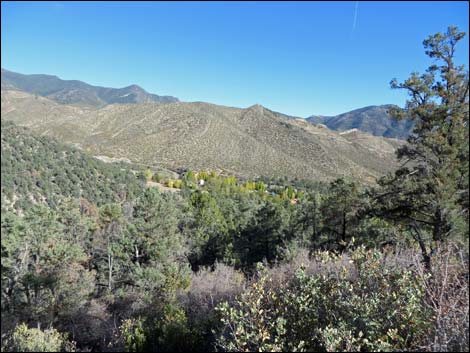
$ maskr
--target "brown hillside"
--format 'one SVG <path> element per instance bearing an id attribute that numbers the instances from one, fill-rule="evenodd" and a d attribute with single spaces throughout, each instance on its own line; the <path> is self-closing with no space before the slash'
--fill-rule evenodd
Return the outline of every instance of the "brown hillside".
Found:
<path id="1" fill-rule="evenodd" d="M 355 131 L 341 133 L 310 124 L 300 119 L 288 119 L 259 105 L 244 109 L 221 106 L 201 102 L 189 103 L 180 102 L 163 105 L 151 103 L 109 105 L 100 109 L 84 109 L 56 103 L 46 98 L 35 96 L 20 91 L 2 90 L 2 119 L 12 120 L 20 125 L 27 126 L 37 131 L 77 145 L 95 155 L 105 155 L 110 157 L 127 158 L 134 162 L 173 168 L 213 169 L 241 176 L 255 177 L 261 175 L 294 177 L 325 180 L 344 175 L 370 182 L 396 166 L 394 151 L 403 141 L 378 137 Z"/>

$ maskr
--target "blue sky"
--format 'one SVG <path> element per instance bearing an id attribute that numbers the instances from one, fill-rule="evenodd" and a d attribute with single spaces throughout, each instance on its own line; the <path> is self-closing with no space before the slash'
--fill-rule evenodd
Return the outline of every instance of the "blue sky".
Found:
<path id="1" fill-rule="evenodd" d="M 95 85 L 121 87 L 136 83 L 152 93 L 176 96 L 184 101 L 203 101 L 230 106 L 245 107 L 258 103 L 276 111 L 303 117 L 314 114 L 333 115 L 368 105 L 391 103 L 403 105 L 406 97 L 405 93 L 389 89 L 389 81 L 395 77 L 402 82 L 413 71 L 423 71 L 432 63 L 424 53 L 422 42 L 428 35 L 445 30 L 448 25 L 456 25 L 462 30 L 469 32 L 468 2 L 360 2 L 69 2 L 2 2 L 1 6 L 1 64 L 3 68 L 26 74 L 37 73 L 53 74 L 65 79 L 78 79 Z M 459 46 L 456 61 L 468 66 L 468 37 Z"/>

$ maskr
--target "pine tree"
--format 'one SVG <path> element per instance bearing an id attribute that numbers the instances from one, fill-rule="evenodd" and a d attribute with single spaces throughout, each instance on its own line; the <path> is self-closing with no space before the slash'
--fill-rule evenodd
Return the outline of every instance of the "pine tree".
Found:
<path id="1" fill-rule="evenodd" d="M 398 150 L 397 155 L 402 165 L 395 173 L 380 180 L 381 191 L 376 197 L 376 207 L 382 214 L 405 225 L 421 247 L 425 263 L 430 267 L 430 252 L 436 243 L 457 235 L 468 234 L 468 215 L 469 203 L 468 199 L 469 153 L 468 139 L 469 103 L 469 75 L 463 66 L 457 66 L 454 62 L 456 44 L 466 36 L 455 27 L 449 27 L 445 34 L 438 33 L 431 36 L 423 42 L 427 56 L 436 60 L 436 64 L 431 65 L 424 74 L 412 73 L 410 77 L 401 84 L 394 79 L 391 83 L 392 88 L 406 90 L 410 97 L 404 109 L 394 108 L 389 112 L 396 118 L 410 117 L 416 124 L 407 144 Z"/>
<path id="2" fill-rule="evenodd" d="M 126 237 L 128 254 L 132 256 L 133 263 L 129 275 L 129 281 L 142 288 L 156 293 L 161 291 L 169 295 L 173 295 L 175 289 L 186 285 L 186 263 L 183 242 L 178 226 L 179 222 L 177 204 L 173 195 L 166 193 L 161 193 L 154 188 L 149 188 L 138 198 L 134 207 L 133 218 L 133 223 L 128 225 Z"/>
<path id="3" fill-rule="evenodd" d="M 322 233 L 330 235 L 344 246 L 347 241 L 351 238 L 358 222 L 357 216 L 357 212 L 360 206 L 359 191 L 358 185 L 353 182 L 346 181 L 340 178 L 331 183 L 327 194 L 322 203 L 320 210 L 323 220 L 323 224 Z"/>

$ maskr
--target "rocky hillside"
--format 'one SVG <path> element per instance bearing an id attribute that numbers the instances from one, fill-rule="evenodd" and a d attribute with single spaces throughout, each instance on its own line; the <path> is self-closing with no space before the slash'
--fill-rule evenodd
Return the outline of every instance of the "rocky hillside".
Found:
<path id="1" fill-rule="evenodd" d="M 160 96 L 146 92 L 144 89 L 136 85 L 131 85 L 120 89 L 93 86 L 81 81 L 73 80 L 63 80 L 55 76 L 38 74 L 30 75 L 25 75 L 1 69 L 1 85 L 2 89 L 15 89 L 24 91 L 33 94 L 46 97 L 59 103 L 95 107 L 101 107 L 108 104 L 119 103 L 165 103 L 178 102 L 177 98 L 169 96 Z"/>
<path id="2" fill-rule="evenodd" d="M 399 140 L 381 138 L 355 131 L 341 133 L 311 124 L 302 119 L 288 119 L 259 105 L 243 109 L 215 105 L 201 102 L 189 103 L 157 104 L 153 103 L 108 105 L 100 109 L 91 109 L 59 104 L 49 99 L 14 90 L 2 90 L 2 119 L 12 120 L 20 125 L 27 126 L 42 134 L 53 136 L 63 141 L 77 145 L 95 155 L 129 159 L 133 162 L 165 167 L 176 170 L 180 168 L 213 169 L 240 176 L 254 177 L 263 175 L 295 177 L 314 180 L 326 180 L 344 175 L 370 182 L 396 166 L 394 150 L 403 143 Z"/>
<path id="3" fill-rule="evenodd" d="M 412 131 L 413 124 L 410 120 L 397 121 L 391 118 L 388 112 L 390 105 L 382 105 L 380 106 L 370 106 L 358 109 L 335 116 L 312 116 L 306 119 L 309 122 L 315 124 L 324 124 L 329 128 L 335 130 L 344 131 L 356 128 L 356 129 L 378 136 L 406 139 Z"/>

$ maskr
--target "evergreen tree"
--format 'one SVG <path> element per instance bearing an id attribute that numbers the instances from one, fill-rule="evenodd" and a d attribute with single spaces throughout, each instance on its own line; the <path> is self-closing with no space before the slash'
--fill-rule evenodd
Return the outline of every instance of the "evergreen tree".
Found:
<path id="1" fill-rule="evenodd" d="M 469 196 L 468 191 L 469 165 L 469 125 L 469 75 L 463 66 L 457 66 L 454 62 L 456 44 L 466 36 L 455 27 L 449 27 L 446 33 L 432 35 L 423 42 L 427 56 L 436 60 L 436 64 L 431 65 L 424 74 L 412 73 L 410 77 L 402 83 L 392 80 L 391 84 L 392 88 L 407 90 L 410 97 L 404 109 L 395 108 L 390 111 L 397 118 L 410 117 L 415 123 L 413 133 L 408 140 L 408 144 L 399 149 L 397 154 L 402 165 L 395 173 L 382 179 L 379 184 L 383 187 L 376 197 L 376 207 L 380 214 L 404 224 L 419 243 L 426 263 L 430 265 L 430 249 L 435 243 L 463 233 L 468 237 L 468 224 Z"/>
<path id="2" fill-rule="evenodd" d="M 126 237 L 127 251 L 133 262 L 130 273 L 130 282 L 144 290 L 155 291 L 172 295 L 177 288 L 186 286 L 186 264 L 183 244 L 178 226 L 179 222 L 177 205 L 173 196 L 168 193 L 162 194 L 154 188 L 149 188 L 140 196 L 134 208 L 133 221 L 129 226 Z"/>
<path id="3" fill-rule="evenodd" d="M 63 236 L 64 227 L 58 220 L 57 214 L 49 209 L 42 206 L 36 206 L 26 213 L 22 220 L 10 215 L 5 222 L 2 218 L 2 307 L 16 318 L 27 318 L 35 323 L 50 325 L 55 323 L 58 318 L 65 319 L 73 315 L 86 300 L 88 296 L 94 289 L 94 273 L 88 270 L 86 265 L 87 257 L 83 250 L 79 245 Z"/>
<path id="4" fill-rule="evenodd" d="M 280 259 L 282 251 L 282 247 L 286 245 L 290 238 L 287 230 L 289 222 L 289 218 L 286 209 L 276 203 L 266 202 L 259 207 L 248 225 L 237 234 L 236 233 L 233 246 L 236 259 L 236 265 L 241 268 L 251 270 L 255 263 L 265 260 L 269 262 Z"/>
<path id="5" fill-rule="evenodd" d="M 342 179 L 337 179 L 331 183 L 328 192 L 323 201 L 320 210 L 323 220 L 323 225 L 322 232 L 330 237 L 327 241 L 330 242 L 332 239 L 340 242 L 343 248 L 346 244 L 346 241 L 350 239 L 354 234 L 355 227 L 358 222 L 357 213 L 360 207 L 359 188 L 355 182 L 349 182 Z"/>
<path id="6" fill-rule="evenodd" d="M 211 265 L 217 260 L 222 260 L 229 241 L 228 235 L 229 231 L 227 221 L 218 204 L 217 199 L 207 192 L 194 192 L 190 198 L 189 212 L 191 213 L 191 219 L 188 225 L 191 229 L 188 234 L 190 239 L 190 250 L 189 259 L 194 268 L 196 268 L 201 265 Z"/>
<path id="7" fill-rule="evenodd" d="M 320 210 L 321 204 L 321 197 L 319 193 L 315 192 L 310 195 L 305 196 L 305 200 L 295 209 L 295 230 L 297 239 L 304 247 L 314 247 L 318 241 L 322 226 L 322 219 Z"/>
<path id="8" fill-rule="evenodd" d="M 100 207 L 100 224 L 101 228 L 95 239 L 95 260 L 98 266 L 103 268 L 99 271 L 102 275 L 106 274 L 106 285 L 109 291 L 112 291 L 114 286 L 114 276 L 119 270 L 120 266 L 117 260 L 122 254 L 120 243 L 120 238 L 122 238 L 123 228 L 123 220 L 121 207 L 117 204 L 108 204 Z"/>

